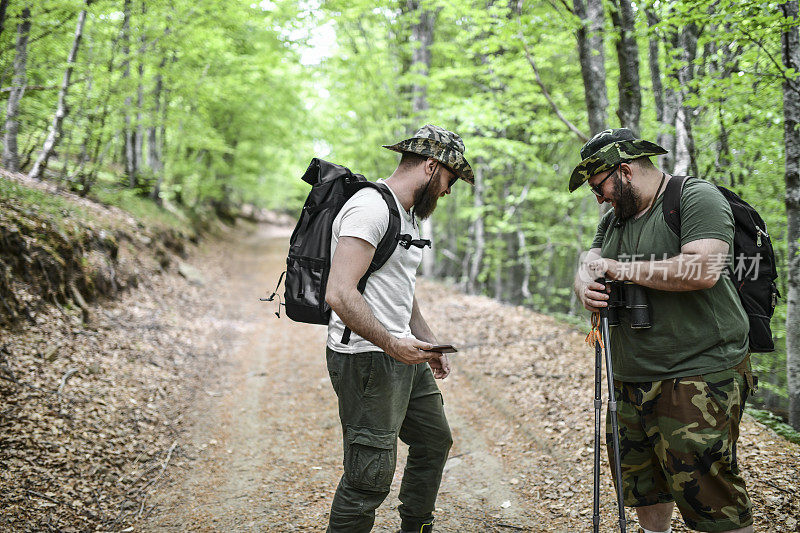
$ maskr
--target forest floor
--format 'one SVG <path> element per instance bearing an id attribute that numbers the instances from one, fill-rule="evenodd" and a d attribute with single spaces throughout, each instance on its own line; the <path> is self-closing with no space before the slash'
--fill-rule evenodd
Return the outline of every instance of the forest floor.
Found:
<path id="1" fill-rule="evenodd" d="M 283 269 L 289 233 L 262 225 L 252 232 L 232 231 L 227 238 L 205 244 L 188 258 L 203 280 L 190 285 L 176 275 L 154 283 L 149 289 L 170 289 L 149 298 L 134 290 L 104 313 L 121 325 L 143 351 L 153 350 L 148 374 L 137 374 L 138 388 L 157 391 L 144 400 L 154 422 L 144 426 L 137 420 L 141 439 L 151 435 L 145 458 L 102 469 L 105 492 L 90 485 L 81 490 L 94 495 L 70 504 L 74 516 L 90 522 L 81 506 L 106 516 L 98 530 L 155 531 L 324 531 L 330 503 L 341 473 L 341 429 L 324 359 L 325 327 L 295 323 L 275 316 L 276 304 L 257 300 L 272 288 Z M 586 531 L 591 529 L 594 356 L 580 332 L 549 317 L 482 297 L 463 295 L 444 285 L 421 280 L 417 292 L 422 311 L 441 341 L 456 344 L 461 350 L 452 357 L 453 374 L 440 384 L 454 439 L 437 503 L 437 532 Z M 754 503 L 757 531 L 800 531 L 800 449 L 746 415 L 739 444 L 739 461 Z M 41 514 L 65 506 L 58 490 L 26 485 L 7 470 L 0 478 L 4 495 L 14 495 L 4 513 L 16 512 L 23 521 L 0 518 L 0 529 L 44 529 Z M 402 445 L 391 495 L 377 512 L 375 532 L 397 531 L 397 496 L 406 450 Z M 602 532 L 614 529 L 616 508 L 606 459 L 602 460 Z M 21 448 L 10 465 L 30 470 L 31 456 Z M 171 353 L 179 370 L 164 374 L 162 358 Z M 24 424 L 31 424 L 35 413 L 22 418 L 23 406 L 7 409 Z M 89 463 L 73 475 L 91 479 L 98 469 Z M 133 386 L 124 394 L 135 405 L 140 392 Z M 164 325 L 156 342 L 151 339 L 157 318 Z M 81 388 L 80 374 L 63 389 Z M 70 517 L 62 515 L 56 529 L 65 530 Z M 33 445 L 30 441 L 6 441 L 20 447 Z M 686 531 L 678 517 L 673 530 Z M 45 449 L 35 462 L 47 461 Z M 61 473 L 60 484 L 73 473 Z M 25 377 L 18 368 L 14 378 Z M 106 335 L 99 326 L 96 337 Z"/>

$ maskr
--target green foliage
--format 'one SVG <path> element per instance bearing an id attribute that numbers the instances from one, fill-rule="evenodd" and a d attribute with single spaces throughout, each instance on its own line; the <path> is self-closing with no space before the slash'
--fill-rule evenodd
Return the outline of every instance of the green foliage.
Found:
<path id="1" fill-rule="evenodd" d="M 151 199 L 142 196 L 137 191 L 125 188 L 115 184 L 109 184 L 102 187 L 95 188 L 91 196 L 96 200 L 104 204 L 117 207 L 129 213 L 136 219 L 146 223 L 151 227 L 160 228 L 187 229 L 188 221 L 186 216 L 181 216 L 179 212 L 170 212 L 154 203 Z"/>
<path id="2" fill-rule="evenodd" d="M 197 209 L 214 202 L 235 205 L 250 203 L 278 209 L 297 202 L 300 195 L 290 183 L 302 172 L 311 145 L 303 129 L 309 120 L 304 98 L 309 85 L 283 27 L 299 12 L 294 2 L 259 5 L 239 0 L 207 2 L 148 0 L 113 1 L 99 0 L 91 3 L 67 101 L 69 108 L 50 176 L 84 195 L 96 185 L 100 172 L 126 173 L 125 134 L 136 136 L 136 174 L 116 180 L 146 195 L 158 194 L 162 200 Z M 20 104 L 20 150 L 36 156 L 55 110 L 56 99 L 78 14 L 85 4 L 78 0 L 46 0 L 31 6 L 31 35 L 28 49 L 27 82 L 29 88 Z M 10 6 L 4 31 L 0 37 L 2 84 L 10 86 L 16 36 L 22 5 Z M 119 194 L 113 190 L 99 195 Z"/>
<path id="3" fill-rule="evenodd" d="M 747 408 L 746 412 L 763 424 L 769 427 L 779 435 L 787 440 L 796 444 L 800 444 L 800 432 L 795 431 L 790 425 L 786 423 L 779 417 L 769 411 L 751 408 Z"/>

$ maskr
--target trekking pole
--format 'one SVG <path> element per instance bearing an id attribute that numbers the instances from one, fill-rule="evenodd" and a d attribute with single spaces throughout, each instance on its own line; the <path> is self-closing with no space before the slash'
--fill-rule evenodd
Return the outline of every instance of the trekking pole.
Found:
<path id="1" fill-rule="evenodd" d="M 594 398 L 595 420 L 594 447 L 594 475 L 593 498 L 593 515 L 592 519 L 593 527 L 593 533 L 599 533 L 600 513 L 600 462 L 601 416 L 602 402 L 601 397 L 602 383 L 602 349 L 599 338 L 595 335 L 595 394 Z M 593 313 L 592 318 L 593 332 L 598 326 L 598 315 Z"/>
<path id="2" fill-rule="evenodd" d="M 600 310 L 600 319 L 602 340 L 604 345 L 607 378 L 609 395 L 608 402 L 608 411 L 611 419 L 612 431 L 612 440 L 615 466 L 616 488 L 618 504 L 619 523 L 620 531 L 626 533 L 626 525 L 625 512 L 623 498 L 621 469 L 620 448 L 618 429 L 617 404 L 614 393 L 614 386 L 613 369 L 610 348 L 609 328 L 608 319 L 608 308 L 603 306 Z M 605 284 L 605 280 L 601 277 L 598 281 Z"/>

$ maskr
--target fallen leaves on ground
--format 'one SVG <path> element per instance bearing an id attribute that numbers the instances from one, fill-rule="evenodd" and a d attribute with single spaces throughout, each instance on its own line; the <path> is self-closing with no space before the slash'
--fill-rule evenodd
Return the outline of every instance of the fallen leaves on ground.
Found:
<path id="1" fill-rule="evenodd" d="M 81 309 L 49 307 L 34 315 L 32 324 L 0 332 L 0 491 L 3 501 L 0 529 L 11 531 L 52 531 L 121 530 L 153 511 L 148 499 L 170 469 L 183 466 L 189 457 L 178 444 L 183 413 L 197 392 L 200 379 L 210 380 L 206 369 L 219 367 L 226 335 L 212 335 L 219 324 L 209 323 L 207 310 L 214 305 L 206 290 L 171 274 L 153 278 L 102 307 L 95 307 L 91 324 L 83 324 Z"/>

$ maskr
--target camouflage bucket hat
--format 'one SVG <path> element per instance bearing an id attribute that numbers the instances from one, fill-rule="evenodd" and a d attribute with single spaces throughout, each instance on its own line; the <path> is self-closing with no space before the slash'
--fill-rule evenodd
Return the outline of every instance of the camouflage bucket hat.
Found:
<path id="1" fill-rule="evenodd" d="M 599 173 L 612 168 L 623 162 L 628 162 L 641 157 L 665 154 L 667 150 L 652 142 L 636 138 L 630 129 L 623 128 L 605 130 L 595 135 L 582 147 L 580 154 L 582 161 L 576 166 L 571 175 L 569 183 L 569 191 L 573 192 L 592 176 Z"/>
<path id="2" fill-rule="evenodd" d="M 474 185 L 474 177 L 472 169 L 464 156 L 465 146 L 460 136 L 454 133 L 434 125 L 425 125 L 417 131 L 413 137 L 392 145 L 383 145 L 383 147 L 400 153 L 410 152 L 435 159 L 445 165 L 464 181 Z"/>

